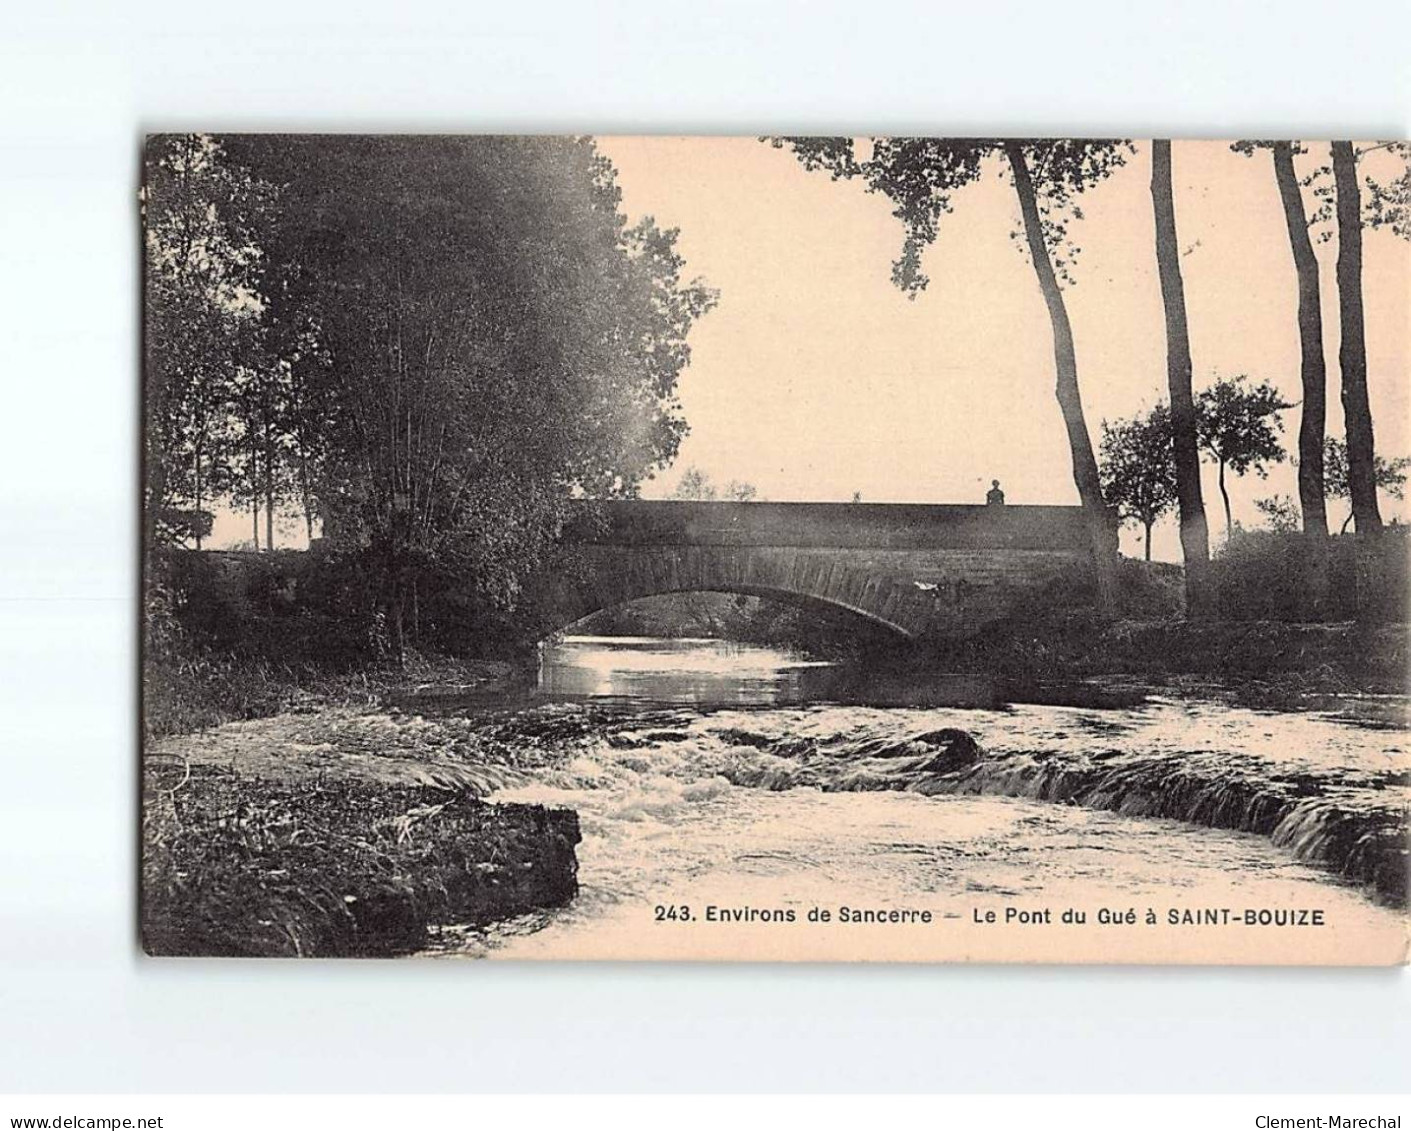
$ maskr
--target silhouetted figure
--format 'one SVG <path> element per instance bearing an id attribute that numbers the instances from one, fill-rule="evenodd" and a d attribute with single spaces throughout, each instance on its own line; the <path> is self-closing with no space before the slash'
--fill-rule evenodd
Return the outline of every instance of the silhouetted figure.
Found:
<path id="1" fill-rule="evenodd" d="M 992 481 L 992 486 L 986 496 L 986 503 L 990 506 L 1003 506 L 1005 503 L 1005 496 L 1000 486 L 1000 481 L 996 479 Z"/>

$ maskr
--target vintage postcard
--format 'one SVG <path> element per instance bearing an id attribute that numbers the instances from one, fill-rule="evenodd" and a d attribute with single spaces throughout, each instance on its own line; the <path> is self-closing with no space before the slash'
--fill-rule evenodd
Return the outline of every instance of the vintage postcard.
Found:
<path id="1" fill-rule="evenodd" d="M 1398 141 L 193 134 L 149 136 L 142 160 L 144 299 L 142 942 L 152 956 L 1388 965 L 1408 960 L 1408 482 L 1411 464 L 1411 145 Z"/>

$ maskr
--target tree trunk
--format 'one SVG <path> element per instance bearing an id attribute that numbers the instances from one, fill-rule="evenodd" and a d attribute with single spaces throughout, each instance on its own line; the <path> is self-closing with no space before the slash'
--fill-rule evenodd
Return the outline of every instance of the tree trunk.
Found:
<path id="1" fill-rule="evenodd" d="M 1339 295 L 1341 330 L 1339 356 L 1342 404 L 1344 412 L 1348 453 L 1348 475 L 1356 532 L 1359 540 L 1376 539 L 1382 528 L 1375 483 L 1373 428 L 1367 389 L 1367 367 L 1362 288 L 1362 238 L 1360 197 L 1355 158 L 1350 141 L 1331 142 L 1337 201 L 1338 253 L 1336 268 Z"/>
<path id="2" fill-rule="evenodd" d="M 1233 526 L 1231 504 L 1226 485 L 1225 474 L 1225 461 L 1221 459 L 1218 466 L 1218 485 L 1222 497 L 1226 522 L 1226 540 L 1227 544 L 1233 539 Z"/>
<path id="3" fill-rule="evenodd" d="M 1152 523 L 1148 521 L 1145 525 L 1145 549 L 1144 560 L 1149 563 L 1151 559 Z"/>
<path id="4" fill-rule="evenodd" d="M 201 517 L 201 507 L 203 499 L 203 487 L 201 475 L 201 461 L 199 448 L 195 454 L 194 469 L 194 506 L 193 527 L 195 542 L 195 549 L 199 552 L 202 548 Z"/>
<path id="5" fill-rule="evenodd" d="M 1304 532 L 1311 547 L 1325 547 L 1328 533 L 1324 481 L 1323 450 L 1326 425 L 1326 370 L 1322 332 L 1319 269 L 1312 245 L 1301 192 L 1294 169 L 1292 142 L 1273 143 L 1273 160 L 1297 277 L 1299 334 L 1301 351 L 1302 404 L 1298 446 L 1298 485 Z"/>
<path id="6" fill-rule="evenodd" d="M 399 668 L 405 668 L 406 644 L 405 640 L 404 617 L 405 599 L 399 588 L 390 604 L 388 617 L 390 641 L 394 657 Z"/>
<path id="7" fill-rule="evenodd" d="M 266 410 L 264 425 L 265 462 L 264 479 L 266 525 L 266 548 L 272 551 L 275 546 L 273 516 L 275 508 L 274 465 L 273 445 L 269 415 Z"/>
<path id="8" fill-rule="evenodd" d="M 266 490 L 266 504 L 265 508 L 266 524 L 266 547 L 270 550 L 274 550 L 274 528 L 273 524 L 274 498 L 273 486 L 269 481 L 267 471 Z"/>
<path id="9" fill-rule="evenodd" d="M 1298 440 L 1298 487 L 1303 526 L 1307 615 L 1320 620 L 1326 608 L 1329 584 L 1327 515 L 1324 464 L 1324 440 L 1326 429 L 1326 369 L 1322 328 L 1319 268 L 1310 237 L 1304 204 L 1293 163 L 1293 142 L 1274 142 L 1272 148 L 1275 176 L 1284 212 L 1297 279 L 1299 333 L 1301 353 L 1302 404 Z"/>
<path id="10" fill-rule="evenodd" d="M 314 539 L 313 530 L 313 515 L 310 494 L 307 455 L 301 443 L 300 448 L 300 488 L 301 502 L 306 524 L 306 534 L 307 540 L 311 545 Z"/>
<path id="11" fill-rule="evenodd" d="M 388 612 L 388 624 L 391 647 L 398 667 L 405 668 L 407 641 L 406 622 L 407 598 L 407 572 L 401 552 L 393 546 L 391 559 L 390 598 Z"/>
<path id="12" fill-rule="evenodd" d="M 260 518 L 258 451 L 252 442 L 250 454 L 250 476 L 249 485 L 251 494 L 253 529 L 253 548 L 257 553 L 260 549 L 260 535 L 259 516 Z"/>
<path id="13" fill-rule="evenodd" d="M 1157 140 L 1152 143 L 1152 192 L 1156 238 L 1156 252 L 1165 316 L 1167 344 L 1167 363 L 1181 540 L 1184 560 L 1187 616 L 1209 617 L 1213 608 L 1209 574 L 1209 535 L 1202 494 L 1194 399 L 1192 389 L 1192 368 L 1183 285 L 1180 269 L 1172 186 L 1170 140 Z"/>
<path id="14" fill-rule="evenodd" d="M 1008 141 L 1004 145 L 1020 204 L 1030 256 L 1051 320 L 1056 372 L 1056 395 L 1064 420 L 1070 446 L 1075 484 L 1084 510 L 1092 550 L 1100 610 L 1115 613 L 1117 602 L 1116 572 L 1118 553 L 1117 530 L 1103 498 L 1097 464 L 1083 412 L 1072 332 L 1066 306 L 1051 263 L 1042 228 L 1035 191 L 1020 141 Z"/>

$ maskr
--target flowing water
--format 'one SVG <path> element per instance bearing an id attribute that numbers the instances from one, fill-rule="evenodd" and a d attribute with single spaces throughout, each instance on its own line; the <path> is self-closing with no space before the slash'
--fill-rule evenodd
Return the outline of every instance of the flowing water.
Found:
<path id="1" fill-rule="evenodd" d="M 1408 742 L 1405 700 L 1353 698 L 1311 712 L 1273 713 L 1217 701 L 1070 688 L 1046 688 L 1026 702 L 979 678 L 878 679 L 773 649 L 715 641 L 571 637 L 544 648 L 537 694 L 527 703 L 416 704 L 427 723 L 471 722 L 479 732 L 553 753 L 501 783 L 493 798 L 570 806 L 581 814 L 580 895 L 570 906 L 478 931 L 443 929 L 435 952 L 533 958 L 934 959 L 1084 961 L 1386 962 L 1404 960 Z"/>

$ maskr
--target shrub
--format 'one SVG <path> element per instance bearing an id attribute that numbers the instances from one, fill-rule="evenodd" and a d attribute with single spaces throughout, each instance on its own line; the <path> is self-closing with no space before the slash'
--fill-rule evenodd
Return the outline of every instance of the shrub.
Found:
<path id="1" fill-rule="evenodd" d="M 1238 531 L 1212 559 L 1212 579 L 1216 588 L 1219 613 L 1224 620 L 1311 621 L 1306 553 L 1301 533 L 1268 530 Z M 1333 537 L 1329 543 L 1327 600 L 1319 618 L 1325 621 L 1363 620 L 1373 622 L 1402 622 L 1407 616 L 1408 540 L 1405 527 L 1389 526 L 1377 545 L 1368 546 L 1351 536 Z"/>

